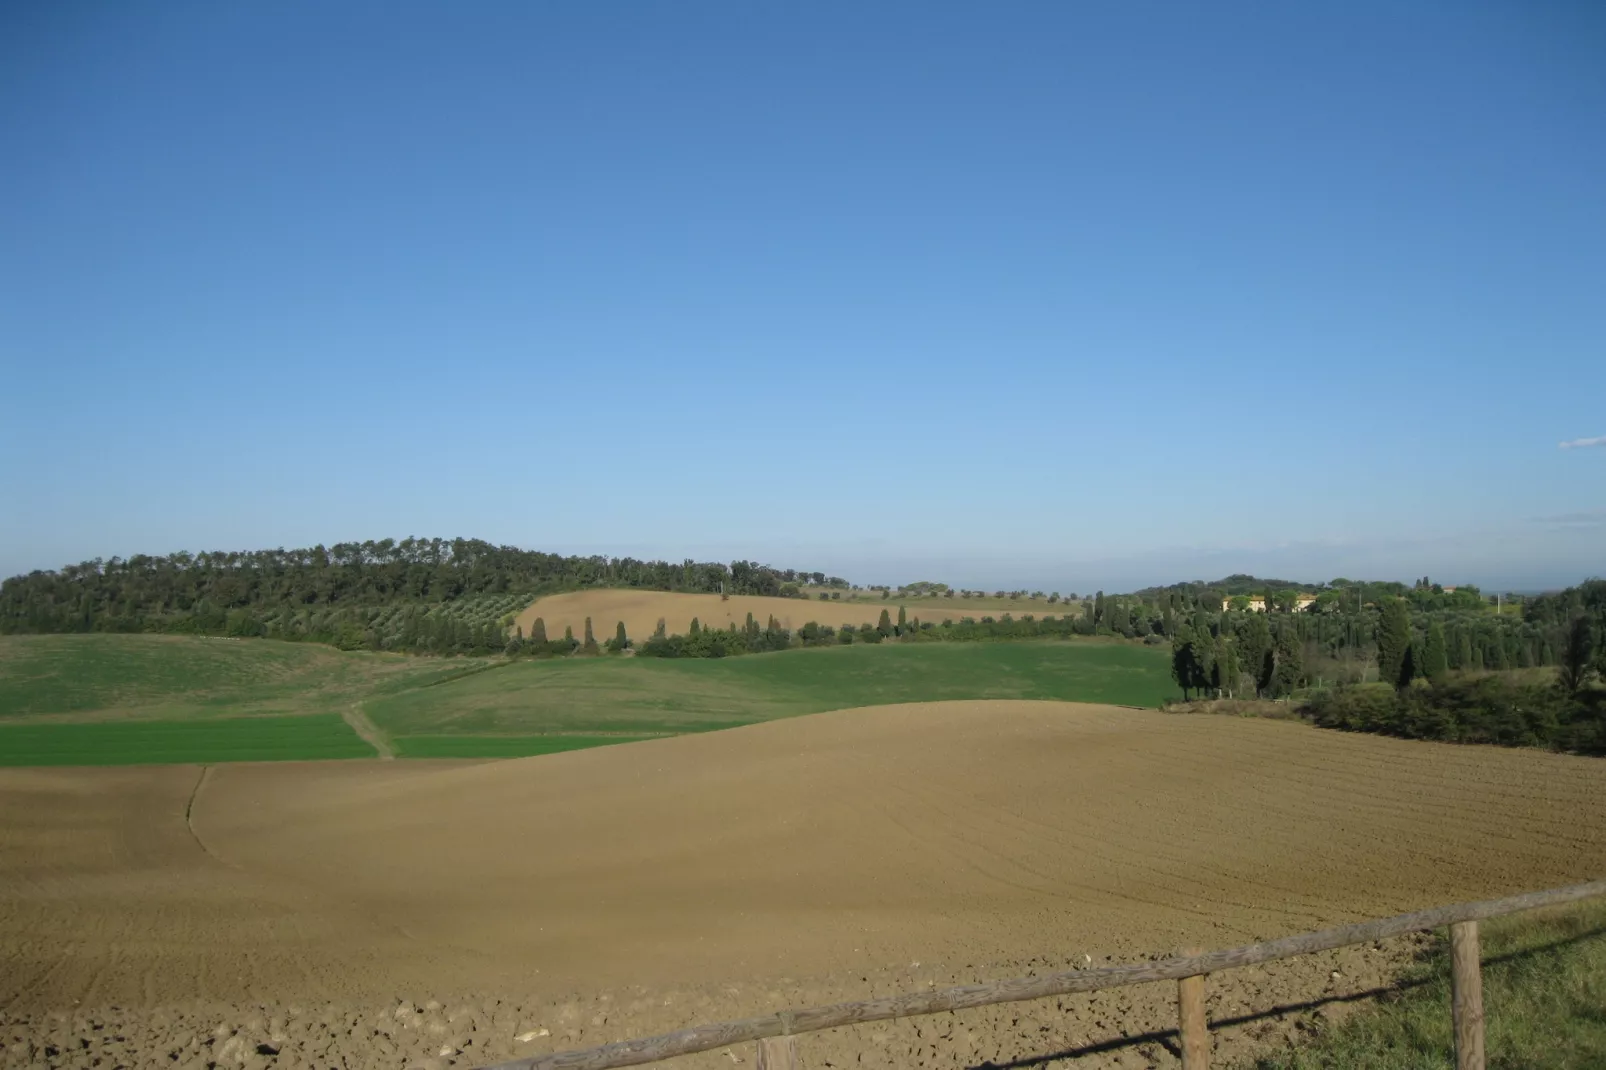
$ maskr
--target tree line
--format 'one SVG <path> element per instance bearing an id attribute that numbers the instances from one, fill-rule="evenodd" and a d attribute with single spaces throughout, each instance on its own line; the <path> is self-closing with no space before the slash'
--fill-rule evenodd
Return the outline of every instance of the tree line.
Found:
<path id="1" fill-rule="evenodd" d="M 629 587 L 671 591 L 805 597 L 815 588 L 848 586 L 841 577 L 744 561 L 729 563 L 648 561 L 600 556 L 563 556 L 468 539 L 404 538 L 303 548 L 99 559 L 13 577 L 0 582 L 0 633 L 91 632 L 165 632 L 211 634 L 269 634 L 287 614 L 319 614 L 319 624 L 294 636 L 322 640 L 367 630 L 364 614 L 331 612 L 406 604 L 428 607 L 484 596 L 519 595 L 531 600 L 544 594 L 593 587 Z"/>
<path id="2" fill-rule="evenodd" d="M 1319 727 L 1376 733 L 1406 738 L 1468 743 L 1543 747 L 1594 754 L 1606 753 L 1606 689 L 1586 687 L 1571 691 L 1564 685 L 1495 673 L 1445 679 L 1433 684 L 1400 689 L 1347 687 L 1316 692 L 1302 706 L 1299 713 Z"/>
<path id="3" fill-rule="evenodd" d="M 1315 691 L 1301 707 L 1301 713 L 1319 726 L 1424 739 L 1549 747 L 1606 754 L 1606 685 L 1606 641 L 1606 581 L 1594 580 L 1529 601 L 1523 608 L 1523 618 L 1499 632 L 1481 632 L 1443 611 L 1417 611 L 1421 603 L 1405 595 L 1383 598 L 1370 635 L 1377 669 L 1376 686 L 1355 686 L 1353 681 Z M 1217 630 L 1185 625 L 1173 641 L 1172 672 L 1184 691 L 1219 696 L 1232 694 L 1231 680 L 1252 684 L 1256 695 L 1275 698 L 1291 695 L 1305 675 L 1300 626 L 1315 625 L 1301 614 L 1273 620 L 1257 612 Z M 1555 667 L 1552 675 L 1476 671 L 1541 666 Z"/>

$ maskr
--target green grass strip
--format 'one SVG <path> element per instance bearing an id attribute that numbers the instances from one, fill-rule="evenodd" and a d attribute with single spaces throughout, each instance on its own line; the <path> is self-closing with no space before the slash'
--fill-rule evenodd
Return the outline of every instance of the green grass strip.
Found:
<path id="1" fill-rule="evenodd" d="M 515 737 L 426 735 L 402 737 L 392 741 L 400 758 L 519 758 L 633 742 L 656 737 L 648 736 L 610 735 L 606 736 L 582 735 L 520 736 Z"/>

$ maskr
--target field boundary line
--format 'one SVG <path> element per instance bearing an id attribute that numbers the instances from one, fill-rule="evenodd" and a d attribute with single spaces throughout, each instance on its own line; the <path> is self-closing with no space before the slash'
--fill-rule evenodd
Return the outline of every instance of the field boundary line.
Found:
<path id="1" fill-rule="evenodd" d="M 362 704 L 360 700 L 342 711 L 341 715 L 346 724 L 365 742 L 373 748 L 380 760 L 395 760 L 396 753 L 385 733 L 370 719 L 362 708 Z"/>
<path id="2" fill-rule="evenodd" d="M 197 780 L 187 800 L 184 813 L 185 827 L 194 841 L 207 857 L 218 863 L 236 868 L 215 854 L 198 834 L 193 821 L 193 813 L 201 793 L 213 774 L 214 766 L 210 764 L 202 766 Z"/>
<path id="3" fill-rule="evenodd" d="M 796 1010 L 708 1025 L 581 1050 L 533 1056 L 495 1064 L 488 1070 L 610 1070 L 753 1041 L 761 1042 L 761 1059 L 794 1058 L 795 1037 L 801 1034 L 868 1022 L 911 1017 L 1159 981 L 1178 981 L 1185 1070 L 1208 1070 L 1208 1025 L 1202 1014 L 1204 976 L 1209 974 L 1449 926 L 1457 950 L 1452 979 L 1458 1070 L 1483 1070 L 1481 987 L 1478 982 L 1477 921 L 1606 895 L 1606 879 L 1499 899 L 1462 903 L 1227 949 L 1157 961 L 1004 980 Z"/>

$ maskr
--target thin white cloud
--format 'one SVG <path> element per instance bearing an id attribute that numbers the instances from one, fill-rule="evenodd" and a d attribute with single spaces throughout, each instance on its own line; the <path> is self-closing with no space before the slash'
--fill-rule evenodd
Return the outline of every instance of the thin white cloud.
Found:
<path id="1" fill-rule="evenodd" d="M 1606 508 L 1534 518 L 1536 523 L 1554 527 L 1567 528 L 1589 528 L 1606 527 Z"/>
<path id="2" fill-rule="evenodd" d="M 1585 437 L 1559 443 L 1559 448 L 1563 450 L 1601 446 L 1606 446 L 1606 435 L 1594 437 Z"/>

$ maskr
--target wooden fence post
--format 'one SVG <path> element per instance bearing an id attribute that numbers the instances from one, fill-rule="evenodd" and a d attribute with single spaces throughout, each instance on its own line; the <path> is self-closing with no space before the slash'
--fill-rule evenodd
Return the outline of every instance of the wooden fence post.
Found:
<path id="1" fill-rule="evenodd" d="M 1208 1070 L 1211 1044 L 1205 1005 L 1205 975 L 1196 975 L 1178 979 L 1178 1006 L 1183 1070 Z M 1182 952 L 1183 957 L 1189 958 L 1202 954 L 1202 949 L 1190 948 Z"/>
<path id="2" fill-rule="evenodd" d="M 797 1057 L 795 1036 L 787 1035 L 778 1037 L 765 1038 L 758 1040 L 757 1070 L 798 1070 L 799 1065 Z"/>
<path id="3" fill-rule="evenodd" d="M 1485 1070 L 1484 1025 L 1478 921 L 1453 923 L 1450 927 L 1452 979 L 1452 1004 L 1456 1070 Z"/>

